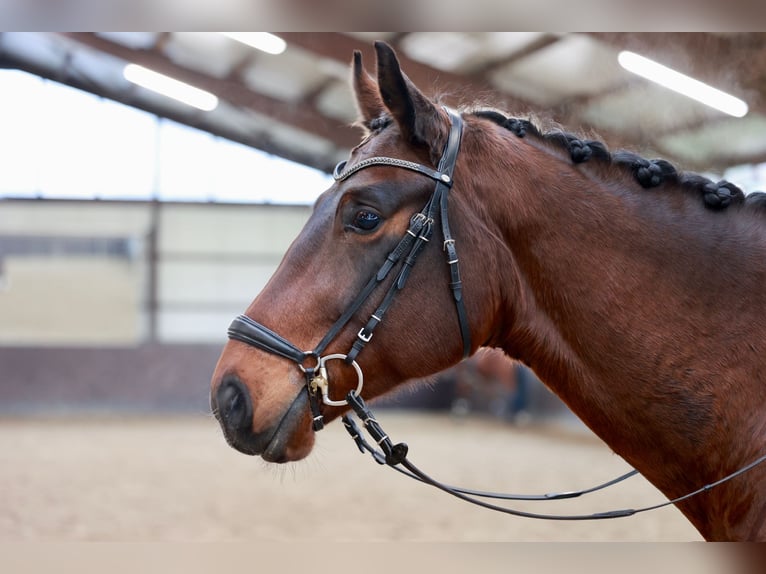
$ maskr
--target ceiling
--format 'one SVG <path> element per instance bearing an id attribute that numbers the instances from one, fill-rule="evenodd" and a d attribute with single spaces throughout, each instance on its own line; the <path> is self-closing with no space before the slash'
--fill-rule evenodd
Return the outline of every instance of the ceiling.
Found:
<path id="1" fill-rule="evenodd" d="M 368 69 L 374 66 L 373 40 L 383 39 L 395 46 L 406 74 L 427 94 L 445 94 L 444 101 L 451 106 L 480 102 L 519 117 L 543 118 L 572 131 L 605 141 L 611 149 L 628 148 L 647 156 L 668 158 L 684 170 L 721 171 L 735 165 L 766 162 L 766 33 L 591 33 L 556 34 L 529 32 L 456 33 L 450 32 L 390 33 L 279 33 L 289 46 L 281 55 L 264 54 L 218 33 L 181 32 L 163 33 L 32 33 L 8 32 L 0 34 L 0 66 L 25 70 L 329 172 L 360 139 L 360 132 L 350 125 L 355 119 L 355 107 L 349 88 L 349 63 L 354 50 L 362 50 Z M 744 118 L 733 118 L 633 75 L 618 66 L 617 52 L 626 49 L 645 55 L 745 100 L 751 109 Z M 123 79 L 122 70 L 131 61 L 217 94 L 221 103 L 213 112 L 199 111 L 140 88 Z"/>

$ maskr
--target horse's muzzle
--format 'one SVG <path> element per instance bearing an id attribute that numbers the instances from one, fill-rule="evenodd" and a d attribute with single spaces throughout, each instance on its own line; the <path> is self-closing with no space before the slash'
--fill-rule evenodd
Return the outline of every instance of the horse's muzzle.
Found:
<path id="1" fill-rule="evenodd" d="M 226 377 L 211 397 L 211 407 L 222 428 L 227 443 L 236 450 L 249 455 L 259 455 L 268 462 L 282 463 L 303 458 L 311 448 L 292 444 L 297 441 L 295 435 L 308 411 L 308 397 L 305 391 L 300 391 L 277 423 L 259 432 L 253 432 L 253 418 L 254 406 L 249 392 L 244 384 L 235 377 Z"/>

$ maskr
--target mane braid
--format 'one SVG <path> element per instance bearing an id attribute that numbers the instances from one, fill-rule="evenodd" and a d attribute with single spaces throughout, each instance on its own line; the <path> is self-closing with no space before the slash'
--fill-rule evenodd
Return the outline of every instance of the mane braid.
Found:
<path id="1" fill-rule="evenodd" d="M 473 110 L 470 115 L 488 120 L 510 131 L 518 137 L 523 138 L 529 134 L 547 143 L 565 149 L 574 164 L 584 163 L 593 159 L 629 170 L 638 184 L 645 189 L 660 187 L 664 184 L 669 184 L 694 193 L 702 198 L 705 207 L 715 211 L 723 210 L 731 205 L 742 205 L 753 211 L 766 215 L 766 193 L 758 191 L 746 196 L 742 190 L 732 183 L 725 180 L 715 182 L 699 174 L 679 171 L 668 161 L 661 159 L 646 159 L 635 153 L 623 150 L 610 153 L 604 143 L 592 140 L 583 140 L 572 134 L 559 130 L 554 130 L 544 133 L 529 120 L 508 117 L 496 110 Z"/>

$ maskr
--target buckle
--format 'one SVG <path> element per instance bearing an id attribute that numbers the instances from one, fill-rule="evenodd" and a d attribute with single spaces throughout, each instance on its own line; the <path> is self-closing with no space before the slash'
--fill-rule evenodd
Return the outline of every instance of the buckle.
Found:
<path id="1" fill-rule="evenodd" d="M 370 332 L 368 333 L 370 334 L 365 334 L 365 327 L 361 328 L 357 335 L 357 337 L 365 343 L 369 343 L 374 333 Z"/>

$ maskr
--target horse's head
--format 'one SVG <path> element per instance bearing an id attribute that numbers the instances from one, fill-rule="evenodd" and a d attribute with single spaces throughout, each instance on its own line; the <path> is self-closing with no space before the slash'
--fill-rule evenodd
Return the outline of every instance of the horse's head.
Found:
<path id="1" fill-rule="evenodd" d="M 261 455 L 267 461 L 282 462 L 304 458 L 313 447 L 312 419 L 318 409 L 326 421 L 344 412 L 343 398 L 360 384 L 359 370 L 365 375 L 361 396 L 368 400 L 407 380 L 434 373 L 456 363 L 466 351 L 472 350 L 467 322 L 459 320 L 455 301 L 465 293 L 468 317 L 473 314 L 470 299 L 486 289 L 470 282 L 455 296 L 449 284 L 456 281 L 445 261 L 439 200 L 427 211 L 440 184 L 445 195 L 449 189 L 438 162 L 450 140 L 457 151 L 455 124 L 463 122 L 425 97 L 402 73 L 392 48 L 377 43 L 377 81 L 363 70 L 360 53 L 354 54 L 353 81 L 359 112 L 369 136 L 353 150 L 350 159 L 336 171 L 336 183 L 320 196 L 306 225 L 291 246 L 273 277 L 232 328 L 235 333 L 224 349 L 212 379 L 211 402 L 229 443 L 242 452 Z M 324 404 L 309 408 L 306 370 L 319 372 L 324 365 L 328 382 Z M 449 223 L 463 253 L 476 253 L 472 240 L 463 241 L 471 221 L 457 216 Z M 391 285 L 403 277 L 407 259 L 418 255 L 401 293 Z M 382 280 L 380 269 L 394 253 L 399 257 Z M 374 332 L 374 336 L 358 355 L 351 348 Z M 355 357 L 355 363 L 325 357 L 341 354 Z M 461 263 L 464 277 L 470 277 L 470 264 Z M 429 225 L 434 230 L 430 243 L 424 240 Z M 385 315 L 377 329 L 377 313 L 382 307 Z M 388 161 L 392 158 L 409 162 L 405 167 Z M 461 169 L 459 161 L 455 173 L 459 180 Z"/>

